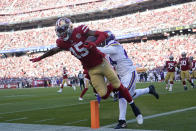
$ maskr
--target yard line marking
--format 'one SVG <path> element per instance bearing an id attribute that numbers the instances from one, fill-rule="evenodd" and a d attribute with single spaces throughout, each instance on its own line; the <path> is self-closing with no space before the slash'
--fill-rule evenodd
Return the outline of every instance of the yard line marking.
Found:
<path id="1" fill-rule="evenodd" d="M 14 103 L 4 103 L 0 104 L 0 106 L 5 105 L 12 104 Z"/>
<path id="2" fill-rule="evenodd" d="M 54 125 L 48 125 L 32 124 L 27 124 L 11 123 L 0 123 L 1 130 L 4 131 L 28 131 L 26 130 L 33 131 L 116 131 L 116 129 L 110 128 L 103 128 L 93 129 L 89 127 L 72 126 L 64 126 L 60 125 L 62 126 Z M 136 129 L 138 130 L 132 129 L 118 129 L 118 131 L 156 131 L 154 130 L 147 130 L 141 129 L 143 130 Z"/>
<path id="3" fill-rule="evenodd" d="M 8 112 L 0 113 L 1 114 L 7 114 L 16 113 L 30 111 L 42 110 L 47 109 L 52 109 L 62 107 L 66 107 L 80 105 L 85 104 L 89 104 L 89 102 L 86 102 L 82 103 L 72 104 L 60 106 L 56 106 L 44 108 L 45 107 L 41 108 L 28 109 L 30 110 L 26 109 L 28 110 L 22 110 L 18 111 Z"/>
<path id="4" fill-rule="evenodd" d="M 87 102 L 80 103 L 82 102 L 74 104 L 62 105 L 64 106 L 60 105 L 51 107 L 43 108 L 45 107 L 41 108 L 37 108 L 24 110 L 17 111 L 9 112 L 0 113 L 0 115 L 3 114 L 8 114 L 17 113 L 31 111 L 42 110 L 53 109 L 63 107 L 76 106 L 78 105 L 89 104 L 89 101 Z M 106 101 L 101 102 L 104 103 L 108 101 Z M 111 99 L 111 101 L 112 101 L 112 100 Z"/>
<path id="5" fill-rule="evenodd" d="M 84 121 L 88 121 L 88 119 L 85 119 L 81 120 L 75 121 L 68 123 L 63 123 L 66 124 L 73 124 L 78 123 Z"/>
<path id="6" fill-rule="evenodd" d="M 47 121 L 54 120 L 54 118 L 49 118 L 51 119 L 46 119 L 35 121 L 33 122 L 43 122 Z"/>
<path id="7" fill-rule="evenodd" d="M 165 116 L 177 113 L 182 112 L 183 112 L 196 109 L 196 106 L 193 106 L 193 107 L 181 109 L 176 110 L 163 113 L 156 114 L 148 116 L 143 117 L 143 119 L 149 119 L 158 117 Z M 117 126 L 115 125 L 119 123 L 115 123 L 113 124 L 107 125 L 100 128 L 108 128 L 113 126 Z M 136 122 L 136 119 L 130 119 L 132 120 L 128 120 L 127 123 L 132 123 Z"/>
<path id="8" fill-rule="evenodd" d="M 14 121 L 27 119 L 27 117 L 22 117 L 24 118 L 19 118 L 15 119 L 5 120 L 6 121 Z"/>
<path id="9" fill-rule="evenodd" d="M 31 96 L 35 96 L 33 95 L 12 95 L 10 96 L 2 96 L 5 97 L 18 97 Z"/>

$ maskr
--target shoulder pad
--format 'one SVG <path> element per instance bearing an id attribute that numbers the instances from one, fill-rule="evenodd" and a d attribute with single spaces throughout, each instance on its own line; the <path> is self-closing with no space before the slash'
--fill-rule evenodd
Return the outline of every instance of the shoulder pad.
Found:
<path id="1" fill-rule="evenodd" d="M 120 45 L 120 43 L 114 40 L 113 40 L 109 42 L 105 47 L 111 46 L 115 46 Z"/>
<path id="2" fill-rule="evenodd" d="M 78 27 L 84 34 L 87 33 L 89 31 L 89 27 L 85 25 L 81 25 Z"/>

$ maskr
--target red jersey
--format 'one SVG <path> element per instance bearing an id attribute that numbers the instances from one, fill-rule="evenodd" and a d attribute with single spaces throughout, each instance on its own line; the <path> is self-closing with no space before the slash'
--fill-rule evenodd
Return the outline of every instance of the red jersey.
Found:
<path id="1" fill-rule="evenodd" d="M 68 77 L 68 75 L 66 74 L 68 74 L 67 71 L 68 70 L 63 70 L 63 79 L 67 79 Z"/>
<path id="2" fill-rule="evenodd" d="M 175 65 L 178 63 L 175 61 L 166 61 L 166 65 L 165 65 L 167 69 L 168 72 L 175 72 Z"/>
<path id="3" fill-rule="evenodd" d="M 196 60 L 193 60 L 192 63 L 192 69 L 196 68 Z"/>
<path id="4" fill-rule="evenodd" d="M 87 70 L 84 70 L 83 73 L 85 78 L 90 80 L 90 77 Z"/>
<path id="5" fill-rule="evenodd" d="M 190 69 L 189 64 L 189 59 L 187 58 L 180 58 L 179 60 L 180 66 L 182 71 L 185 71 Z"/>
<path id="6" fill-rule="evenodd" d="M 103 59 L 103 57 L 105 57 L 106 56 L 95 47 L 88 49 L 84 47 L 84 43 L 88 37 L 87 34 L 89 30 L 90 29 L 86 26 L 84 24 L 73 29 L 73 31 L 71 37 L 66 41 L 65 42 L 62 38 L 58 38 L 56 41 L 57 47 L 58 47 L 64 50 L 69 51 L 70 51 L 72 55 L 73 55 L 78 59 L 80 60 L 82 64 L 84 69 L 88 69 L 96 66 L 102 63 Z"/>

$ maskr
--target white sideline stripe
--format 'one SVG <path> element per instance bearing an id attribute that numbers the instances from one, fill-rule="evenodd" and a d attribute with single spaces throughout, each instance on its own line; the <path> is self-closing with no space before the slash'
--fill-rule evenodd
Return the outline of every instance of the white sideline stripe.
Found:
<path id="1" fill-rule="evenodd" d="M 18 97 L 31 96 L 35 96 L 33 95 L 12 95 L 10 96 L 2 96 L 5 97 Z"/>
<path id="2" fill-rule="evenodd" d="M 38 110 L 51 109 L 62 107 L 66 107 L 80 105 L 85 104 L 89 104 L 89 102 L 83 102 L 85 103 L 81 103 L 73 104 L 65 105 L 61 106 L 63 105 L 59 106 L 55 106 L 46 108 L 38 108 L 26 110 L 22 110 L 18 111 L 8 112 L 0 113 L 1 114 L 8 114 L 21 112 L 32 111 Z"/>
<path id="3" fill-rule="evenodd" d="M 78 123 L 84 121 L 88 121 L 88 119 L 82 119 L 84 120 L 72 121 L 74 122 L 64 123 L 65 124 L 73 124 Z"/>
<path id="4" fill-rule="evenodd" d="M 49 119 L 45 119 L 36 121 L 33 122 L 43 122 L 53 120 L 55 119 L 53 118 Z"/>
<path id="5" fill-rule="evenodd" d="M 143 119 L 149 119 L 158 117 L 165 116 L 177 113 L 182 112 L 183 112 L 196 109 L 196 106 L 188 108 L 187 108 L 175 110 L 173 111 L 162 113 L 152 115 L 143 117 Z M 112 124 L 108 125 L 102 127 L 105 128 L 111 127 L 116 125 L 118 123 L 113 123 L 115 124 Z M 132 120 L 128 120 L 127 123 L 132 123 L 136 122 L 136 119 L 130 119 Z"/>
<path id="6" fill-rule="evenodd" d="M 0 104 L 0 106 L 3 105 L 14 104 L 12 103 L 4 103 Z"/>
<path id="7" fill-rule="evenodd" d="M 103 128 L 93 129 L 89 127 L 70 126 L 65 126 L 49 125 L 32 124 L 27 124 L 11 123 L 0 123 L 0 131 L 117 131 L 116 129 L 110 128 Z M 154 130 L 143 130 L 135 129 L 137 130 L 133 129 L 118 129 L 118 131 L 156 131 Z"/>
<path id="8" fill-rule="evenodd" d="M 26 117 L 22 117 L 24 118 L 20 118 L 14 119 L 6 120 L 7 122 L 12 121 L 23 120 L 28 118 Z"/>

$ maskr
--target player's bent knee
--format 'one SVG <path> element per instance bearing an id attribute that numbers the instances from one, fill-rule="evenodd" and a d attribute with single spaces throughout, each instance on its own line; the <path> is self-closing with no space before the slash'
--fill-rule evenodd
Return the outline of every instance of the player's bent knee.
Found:
<path id="1" fill-rule="evenodd" d="M 121 83 L 119 82 L 114 82 L 116 83 L 111 83 L 113 88 L 116 89 L 118 89 L 120 87 Z"/>
<path id="2" fill-rule="evenodd" d="M 104 97 L 107 93 L 107 91 L 103 90 L 97 90 L 97 94 L 98 93 L 100 97 Z"/>

